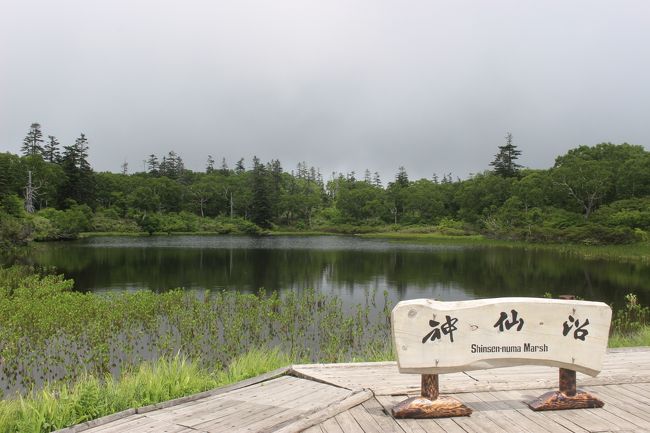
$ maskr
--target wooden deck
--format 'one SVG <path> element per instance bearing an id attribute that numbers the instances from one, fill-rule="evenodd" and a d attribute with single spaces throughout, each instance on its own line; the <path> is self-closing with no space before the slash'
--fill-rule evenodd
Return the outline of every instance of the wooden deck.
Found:
<path id="1" fill-rule="evenodd" d="M 443 433 L 502 432 L 557 432 L 572 433 L 617 431 L 622 432 L 650 432 L 650 348 L 609 350 L 602 373 L 595 379 L 578 373 L 578 386 L 595 394 L 605 402 L 605 408 L 546 412 L 533 412 L 523 403 L 551 390 L 557 389 L 557 368 L 530 366 L 441 375 L 440 392 L 453 395 L 475 411 L 470 417 L 429 420 L 396 420 L 389 415 L 391 406 L 419 391 L 419 375 L 399 375 L 395 363 L 318 364 L 298 365 L 225 388 L 151 407 L 137 409 L 60 431 L 70 433 L 154 432 L 187 433 L 237 432 L 378 433 L 383 432 L 406 433 L 439 432 Z"/>

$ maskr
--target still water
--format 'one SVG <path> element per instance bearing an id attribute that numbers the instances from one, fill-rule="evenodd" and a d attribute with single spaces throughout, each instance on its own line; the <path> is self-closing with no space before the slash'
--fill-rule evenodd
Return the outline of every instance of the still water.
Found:
<path id="1" fill-rule="evenodd" d="M 646 265 L 577 259 L 552 252 L 528 251 L 523 249 L 422 243 L 409 243 L 341 236 L 300 237 L 296 236 L 250 237 L 242 236 L 170 236 L 166 237 L 97 237 L 72 242 L 39 244 L 30 259 L 36 264 L 56 267 L 58 271 L 75 280 L 77 291 L 143 290 L 161 290 L 180 287 L 188 289 L 229 290 L 255 292 L 261 288 L 283 291 L 310 288 L 338 295 L 346 302 L 359 302 L 370 293 L 387 291 L 392 301 L 425 297 L 447 301 L 502 296 L 543 296 L 547 291 L 556 296 L 560 294 L 575 294 L 587 300 L 599 300 L 621 306 L 625 294 L 635 292 L 646 306 L 650 301 L 650 268 Z"/>

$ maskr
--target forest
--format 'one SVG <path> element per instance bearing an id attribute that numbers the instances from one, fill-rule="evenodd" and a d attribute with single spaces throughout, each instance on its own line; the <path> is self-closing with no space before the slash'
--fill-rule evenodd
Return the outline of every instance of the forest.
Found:
<path id="1" fill-rule="evenodd" d="M 547 169 L 527 169 L 516 163 L 521 153 L 509 132 L 484 171 L 466 179 L 452 178 L 451 174 L 413 180 L 402 166 L 386 184 L 377 173 L 332 173 L 326 177 L 315 168 L 303 162 L 293 169 L 285 169 L 279 160 L 240 159 L 231 167 L 224 158 L 218 164 L 211 155 L 207 157 L 204 171 L 193 171 L 185 168 L 181 155 L 172 149 L 165 155 L 146 155 L 146 170 L 130 173 L 126 161 L 119 173 L 94 171 L 88 159 L 92 146 L 83 133 L 70 145 L 63 145 L 52 135 L 44 139 L 40 124 L 33 122 L 25 136 L 20 155 L 0 152 L 0 244 L 6 248 L 35 240 L 74 239 L 84 232 L 135 233 L 184 233 L 188 232 L 260 234 L 275 231 L 358 233 L 397 231 L 451 235 L 482 234 L 493 238 L 545 242 L 564 242 L 588 244 L 629 243 L 646 240 L 650 229 L 650 153 L 641 145 L 602 143 L 591 146 L 581 145 L 556 158 L 553 166 Z"/>

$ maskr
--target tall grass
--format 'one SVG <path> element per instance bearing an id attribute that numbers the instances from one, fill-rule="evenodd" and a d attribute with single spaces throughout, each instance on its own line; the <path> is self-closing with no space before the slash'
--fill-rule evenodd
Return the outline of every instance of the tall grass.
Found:
<path id="1" fill-rule="evenodd" d="M 646 325 L 635 332 L 622 334 L 620 333 L 614 333 L 609 339 L 609 347 L 616 348 L 623 347 L 646 346 L 650 346 L 650 325 Z"/>
<path id="2" fill-rule="evenodd" d="M 165 357 L 153 362 L 144 362 L 137 368 L 125 370 L 118 379 L 108 375 L 100 377 L 90 374 L 83 374 L 72 386 L 62 383 L 46 386 L 39 390 L 17 398 L 0 401 L 0 433 L 32 433 L 48 432 L 125 410 L 149 405 L 196 393 L 242 380 L 291 364 L 291 359 L 277 350 L 256 349 L 234 359 L 227 368 L 212 370 L 202 367 L 200 363 L 178 355 L 170 358 Z"/>
<path id="3" fill-rule="evenodd" d="M 556 252 L 560 254 L 578 257 L 588 260 L 610 260 L 622 262 L 631 262 L 650 263 L 650 242 L 646 241 L 620 245 L 589 245 L 565 243 L 550 244 L 507 240 L 491 239 L 481 235 L 448 235 L 441 233 L 417 233 L 395 232 L 361 234 L 360 237 L 373 238 L 383 238 L 397 241 L 422 242 L 440 244 L 451 244 L 486 247 L 498 247 L 519 248 L 527 250 L 540 250 Z"/>
<path id="4" fill-rule="evenodd" d="M 29 389 L 43 382 L 65 381 L 72 382 L 86 372 L 101 376 L 137 366 L 144 360 L 172 356 L 177 353 L 200 361 L 205 368 L 229 364 L 233 358 L 259 347 L 277 347 L 292 358 L 323 362 L 347 361 L 356 358 L 368 358 L 390 346 L 389 314 L 392 307 L 385 294 L 368 293 L 368 298 L 356 305 L 343 305 L 341 298 L 311 290 L 247 294 L 234 291 L 206 292 L 176 290 L 160 293 L 145 291 L 102 294 L 71 292 L 72 282 L 60 276 L 31 274 L 24 268 L 0 269 L 0 359 L 0 381 L 6 393 Z"/>

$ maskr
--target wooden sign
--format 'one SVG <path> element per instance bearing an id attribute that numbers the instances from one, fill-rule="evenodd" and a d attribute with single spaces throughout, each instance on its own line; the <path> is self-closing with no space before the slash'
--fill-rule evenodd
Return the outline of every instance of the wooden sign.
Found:
<path id="1" fill-rule="evenodd" d="M 527 364 L 548 365 L 577 371 L 593 376 L 600 372 L 607 344 L 611 317 L 611 308 L 604 303 L 583 301 L 528 298 L 496 298 L 491 299 L 450 302 L 442 302 L 426 299 L 402 301 L 392 310 L 392 329 L 399 370 L 403 373 L 436 374 Z"/>
<path id="2" fill-rule="evenodd" d="M 395 418 L 429 418 L 470 415 L 472 410 L 454 398 L 439 395 L 437 374 L 529 364 L 544 365 L 559 367 L 559 391 L 551 391 L 528 403 L 534 411 L 602 407 L 604 403 L 588 392 L 576 389 L 576 370 L 595 377 L 600 372 L 607 345 L 612 309 L 604 303 L 583 301 L 528 298 L 497 298 L 455 302 L 439 302 L 427 299 L 404 301 L 397 304 L 391 315 L 393 337 L 400 373 L 418 373 L 422 375 L 421 395 L 401 402 L 391 410 Z"/>

